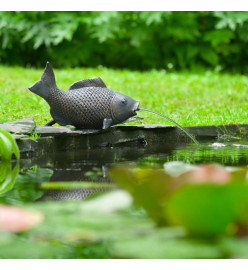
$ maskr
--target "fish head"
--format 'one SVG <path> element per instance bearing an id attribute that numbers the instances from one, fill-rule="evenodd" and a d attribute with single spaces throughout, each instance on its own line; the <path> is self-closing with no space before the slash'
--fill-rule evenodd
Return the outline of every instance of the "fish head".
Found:
<path id="1" fill-rule="evenodd" d="M 116 93 L 113 99 L 111 109 L 111 113 L 113 118 L 116 122 L 120 123 L 137 114 L 136 111 L 140 110 L 139 109 L 139 102 L 126 95 L 116 92 Z"/>

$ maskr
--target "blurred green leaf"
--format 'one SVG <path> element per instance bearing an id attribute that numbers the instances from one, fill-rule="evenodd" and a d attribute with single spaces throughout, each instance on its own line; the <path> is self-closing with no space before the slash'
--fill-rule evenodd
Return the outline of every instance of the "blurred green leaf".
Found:
<path id="1" fill-rule="evenodd" d="M 217 30 L 213 30 L 205 33 L 204 38 L 205 41 L 207 41 L 211 42 L 212 46 L 215 47 L 220 43 L 230 43 L 231 40 L 235 37 L 234 33 L 230 30 L 226 29 L 221 29 Z"/>
<path id="2" fill-rule="evenodd" d="M 106 183 L 88 182 L 80 182 L 76 181 L 64 182 L 59 182 L 55 181 L 57 182 L 44 182 L 40 184 L 40 188 L 47 189 L 67 189 L 86 188 L 112 188 L 114 187 L 113 183 Z"/>
<path id="3" fill-rule="evenodd" d="M 2 129 L 0 129 L 0 155 L 3 160 L 10 160 L 12 156 L 12 153 L 13 151 L 16 157 L 18 161 L 20 157 L 19 149 L 14 138 L 10 135 L 10 133 Z"/>
<path id="4" fill-rule="evenodd" d="M 248 202 L 247 198 L 248 188 L 246 185 L 238 184 L 230 184 L 222 186 L 218 186 L 209 184 L 203 184 L 198 186 L 190 185 L 182 187 L 175 192 L 168 203 L 167 210 L 167 214 L 172 224 L 183 226 L 192 234 L 203 235 L 213 235 L 229 233 L 228 229 L 237 220 L 241 210 Z"/>
<path id="5" fill-rule="evenodd" d="M 224 238 L 220 241 L 219 246 L 223 253 L 228 257 L 235 259 L 243 259 L 248 258 L 248 251 L 247 246 L 248 248 L 248 242 L 247 238 L 240 238 L 230 237 L 228 238 Z"/>
<path id="6" fill-rule="evenodd" d="M 90 200 L 85 202 L 82 207 L 83 211 L 88 211 L 91 213 L 97 212 L 100 213 L 110 213 L 130 207 L 132 203 L 132 197 L 126 192 L 122 190 L 119 190 L 115 191 L 109 192 L 105 194 L 94 198 Z"/>
<path id="7" fill-rule="evenodd" d="M 134 199 L 137 204 L 145 209 L 150 217 L 156 221 L 158 225 L 163 225 L 167 223 L 167 218 L 164 214 L 164 208 L 167 200 L 170 193 L 170 189 L 173 181 L 172 177 L 166 174 L 161 170 L 157 170 L 148 168 L 136 169 L 131 169 L 130 167 L 126 167 L 116 167 L 112 169 L 110 173 L 112 178 L 124 189 L 130 192 Z"/>
<path id="8" fill-rule="evenodd" d="M 216 28 L 219 29 L 225 28 L 227 27 L 231 29 L 232 30 L 237 30 L 235 29 L 239 26 L 242 26 L 248 19 L 248 13 L 243 11 L 218 11 L 214 12 L 214 15 L 220 19 L 216 25 Z"/>
<path id="9" fill-rule="evenodd" d="M 18 161 L 20 158 L 20 154 L 19 149 L 15 140 L 10 133 L 4 130 L 0 130 L 0 131 L 3 135 L 7 137 L 11 144 L 12 150 L 14 153 Z"/>
<path id="10" fill-rule="evenodd" d="M 186 171 L 173 178 L 160 170 L 143 168 L 139 169 L 125 166 L 113 168 L 111 171 L 112 178 L 132 194 L 136 203 L 144 208 L 149 216 L 159 225 L 163 225 L 170 224 L 184 227 L 190 234 L 199 235 L 209 235 L 232 234 L 233 232 L 230 228 L 236 223 L 246 224 L 244 217 L 248 207 L 248 185 L 245 178 L 248 169 L 242 169 L 229 172 L 223 167 L 218 165 L 202 165 L 194 167 L 190 170 L 185 167 Z M 171 167 L 169 170 L 173 171 Z"/>
<path id="11" fill-rule="evenodd" d="M 11 144 L 8 138 L 1 132 L 0 133 L 0 150 L 1 158 L 4 160 L 10 160 L 12 155 L 12 151 Z"/>
<path id="12" fill-rule="evenodd" d="M 2 47 L 0 54 L 2 63 L 43 66 L 44 58 L 49 59 L 58 67 L 77 66 L 105 66 L 134 69 L 167 69 L 169 63 L 173 64 L 174 69 L 183 69 L 216 68 L 216 65 L 221 65 L 224 70 L 246 71 L 246 53 L 248 11 L 202 11 L 198 12 L 186 11 L 181 12 L 159 11 L 69 11 L 54 12 L 39 11 L 27 12 L 23 11 L 17 12 L 2 11 L 0 15 L 0 39 Z"/>
<path id="13" fill-rule="evenodd" d="M 0 194 L 2 194 L 10 190 L 11 190 L 15 183 L 15 181 L 19 171 L 19 163 L 16 164 L 12 170 L 12 165 L 11 163 L 6 161 L 2 161 L 1 163 L 0 161 L 0 173 L 1 177 L 0 186 Z"/>
<path id="14" fill-rule="evenodd" d="M 160 234 L 159 237 L 155 234 L 151 235 L 146 235 L 122 241 L 116 241 L 113 246 L 114 255 L 118 258 L 129 258 L 142 259 L 146 258 L 153 259 L 186 259 L 221 258 L 223 255 L 221 251 L 218 246 L 213 243 L 207 241 L 201 240 L 183 239 L 177 238 L 173 239 L 173 230 L 171 236 L 167 239 Z"/>
<path id="15" fill-rule="evenodd" d="M 218 55 L 211 47 L 207 46 L 202 46 L 200 49 L 200 54 L 201 58 L 207 62 L 208 63 L 215 66 L 216 64 L 217 66 L 218 60 Z"/>
<path id="16" fill-rule="evenodd" d="M 11 188 L 3 194 L 0 195 L 0 203 L 10 204 L 17 205 L 21 205 L 27 202 L 31 202 L 36 200 L 41 197 L 44 193 L 45 191 L 41 189 L 40 190 L 39 184 L 44 182 L 49 181 L 50 178 L 52 174 L 52 171 L 48 169 L 37 168 L 35 171 L 31 170 L 28 171 L 24 173 L 26 174 L 19 174 L 17 177 L 16 174 L 17 174 L 16 168 L 12 172 L 13 176 L 12 177 L 16 176 L 14 188 L 12 190 Z M 14 180 L 13 183 L 14 185 Z"/>

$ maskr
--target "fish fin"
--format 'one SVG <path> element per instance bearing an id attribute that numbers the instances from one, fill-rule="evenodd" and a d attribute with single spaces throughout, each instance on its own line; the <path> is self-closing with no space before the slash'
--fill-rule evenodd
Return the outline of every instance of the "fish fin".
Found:
<path id="1" fill-rule="evenodd" d="M 41 126 L 52 126 L 57 122 L 55 120 L 51 120 L 46 123 Z"/>
<path id="2" fill-rule="evenodd" d="M 49 95 L 50 89 L 54 89 L 57 88 L 54 73 L 52 67 L 48 61 L 42 75 L 41 80 L 40 80 L 36 82 L 30 87 L 28 89 L 33 92 L 42 97 L 46 99 Z"/>
<path id="3" fill-rule="evenodd" d="M 122 123 L 126 123 L 131 122 L 142 120 L 145 118 L 137 117 L 131 117 L 129 118 Z"/>
<path id="4" fill-rule="evenodd" d="M 43 81 L 49 86 L 53 88 L 57 87 L 56 86 L 55 77 L 52 66 L 51 65 L 48 61 L 45 68 L 45 70 L 43 72 L 41 79 L 41 81 Z"/>
<path id="5" fill-rule="evenodd" d="M 110 127 L 113 123 L 113 121 L 114 120 L 105 118 L 103 121 L 103 125 L 102 129 L 106 129 Z"/>
<path id="6" fill-rule="evenodd" d="M 86 87 L 96 87 L 107 88 L 107 87 L 100 77 L 96 77 L 98 78 L 88 79 L 82 80 L 74 83 L 70 86 L 69 90 L 74 90 Z"/>
<path id="7" fill-rule="evenodd" d="M 63 118 L 63 116 L 61 119 L 61 115 L 56 112 L 56 109 L 55 111 L 52 107 L 50 110 L 50 113 L 52 117 L 55 122 L 62 126 L 65 126 L 69 124 L 69 123 L 66 122 Z"/>

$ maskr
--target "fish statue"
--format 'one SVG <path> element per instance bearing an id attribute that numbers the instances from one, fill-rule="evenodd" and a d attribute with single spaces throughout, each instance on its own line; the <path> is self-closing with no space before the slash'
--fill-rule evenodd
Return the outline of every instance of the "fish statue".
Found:
<path id="1" fill-rule="evenodd" d="M 113 125 L 125 122 L 132 118 L 136 115 L 139 108 L 139 102 L 126 95 L 107 88 L 107 87 L 100 77 L 78 81 L 72 84 L 68 91 L 59 90 L 56 84 L 55 77 L 51 64 L 47 62 L 45 69 L 40 80 L 36 82 L 30 87 L 27 89 L 45 99 L 50 106 L 50 113 L 53 119 L 44 125 L 50 126 L 56 123 L 63 126 L 72 125 L 79 129 L 106 129 Z"/>

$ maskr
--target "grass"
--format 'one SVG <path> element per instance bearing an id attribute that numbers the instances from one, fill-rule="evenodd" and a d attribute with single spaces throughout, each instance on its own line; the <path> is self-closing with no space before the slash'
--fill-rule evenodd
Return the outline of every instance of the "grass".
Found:
<path id="1" fill-rule="evenodd" d="M 207 72 L 198 74 L 184 73 L 166 73 L 163 71 L 154 71 L 144 72 L 121 70 L 115 70 L 104 68 L 97 69 L 85 68 L 55 70 L 55 74 L 58 87 L 63 90 L 67 90 L 71 84 L 79 80 L 100 76 L 109 88 L 130 96 L 140 101 L 142 107 L 154 110 L 166 115 L 183 126 L 203 125 L 234 124 L 242 124 L 247 123 L 248 77 L 243 75 L 222 74 L 211 72 Z M 18 119 L 33 117 L 39 125 L 51 120 L 48 104 L 43 99 L 32 93 L 27 88 L 40 78 L 43 70 L 37 70 L 29 68 L 13 67 L 0 66 L 0 122 L 11 121 Z M 138 115 L 146 118 L 140 123 L 149 124 L 147 123 L 170 124 L 167 121 L 157 116 L 144 112 L 139 112 Z"/>

